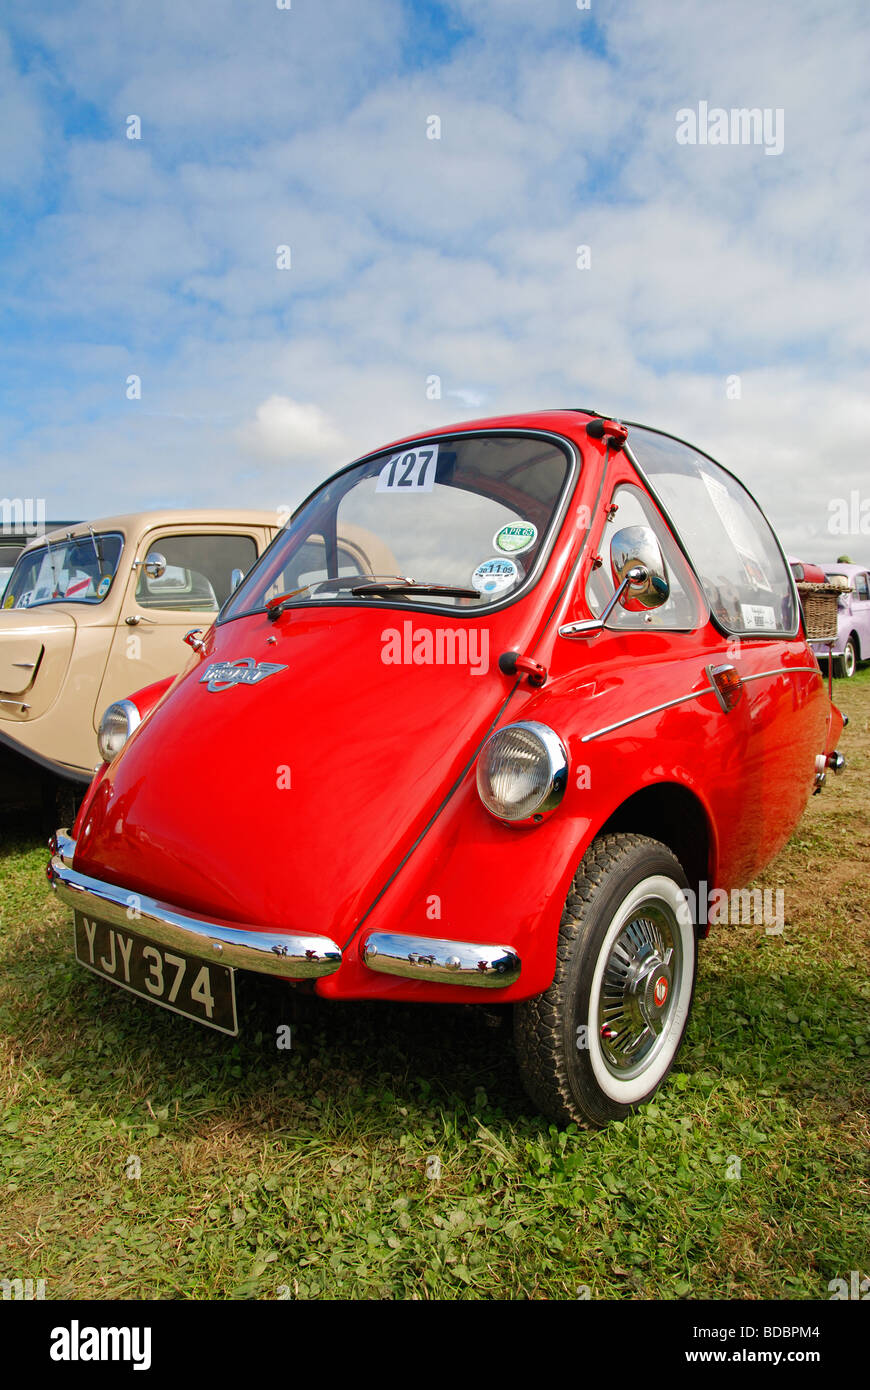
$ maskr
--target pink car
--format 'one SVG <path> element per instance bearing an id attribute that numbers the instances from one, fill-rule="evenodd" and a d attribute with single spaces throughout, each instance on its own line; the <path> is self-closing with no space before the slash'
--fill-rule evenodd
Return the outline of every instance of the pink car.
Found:
<path id="1" fill-rule="evenodd" d="M 843 563 L 825 567 L 825 576 L 829 582 L 836 576 L 844 576 L 849 583 L 852 592 L 844 591 L 838 602 L 838 636 L 831 650 L 835 675 L 850 678 L 854 675 L 861 660 L 870 660 L 870 573 L 864 566 Z M 811 644 L 818 658 L 828 660 L 829 644 L 816 642 Z"/>

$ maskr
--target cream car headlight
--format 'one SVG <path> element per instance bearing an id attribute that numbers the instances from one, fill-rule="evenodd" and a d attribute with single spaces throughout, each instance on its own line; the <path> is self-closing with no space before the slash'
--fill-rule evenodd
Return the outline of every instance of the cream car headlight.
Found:
<path id="1" fill-rule="evenodd" d="M 97 741 L 100 754 L 104 761 L 111 762 L 119 753 L 133 732 L 141 722 L 141 715 L 133 702 L 127 699 L 112 703 L 103 713 L 98 730 Z"/>
<path id="2" fill-rule="evenodd" d="M 561 802 L 567 784 L 568 760 L 566 749 L 557 735 L 546 725 L 531 721 L 512 724 L 491 734 L 481 751 L 477 767 L 477 788 L 484 806 L 499 819 L 515 824 L 538 822 Z"/>

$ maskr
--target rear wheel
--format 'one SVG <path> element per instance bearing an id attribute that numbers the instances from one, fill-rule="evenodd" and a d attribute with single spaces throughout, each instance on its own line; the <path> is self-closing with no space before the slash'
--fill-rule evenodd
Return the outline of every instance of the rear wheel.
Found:
<path id="1" fill-rule="evenodd" d="M 693 993 L 696 968 L 696 935 L 684 892 L 689 885 L 679 861 L 666 846 L 642 835 L 616 834 L 594 841 L 577 871 L 567 897 L 561 921 L 554 981 L 545 993 L 515 1006 L 515 1034 L 518 1063 L 527 1092 L 541 1110 L 559 1123 L 578 1122 L 599 1126 L 623 1117 L 652 1096 L 672 1066 L 685 1031 Z"/>
<path id="2" fill-rule="evenodd" d="M 846 644 L 842 655 L 837 657 L 837 675 L 848 678 L 854 677 L 857 666 L 857 652 L 854 638 L 850 637 Z"/>

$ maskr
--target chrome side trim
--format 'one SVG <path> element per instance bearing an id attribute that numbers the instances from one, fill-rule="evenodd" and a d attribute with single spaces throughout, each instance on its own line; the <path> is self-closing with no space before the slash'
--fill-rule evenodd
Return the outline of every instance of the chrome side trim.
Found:
<path id="1" fill-rule="evenodd" d="M 164 947 L 173 947 L 195 957 L 260 974 L 291 978 L 314 978 L 334 973 L 341 964 L 341 950 L 332 940 L 320 935 L 250 929 L 184 914 L 156 900 L 104 882 L 75 871 L 61 856 L 75 843 L 57 833 L 58 851 L 50 860 L 49 879 L 60 900 L 73 909 L 129 931 Z"/>
<path id="2" fill-rule="evenodd" d="M 428 982 L 488 988 L 503 988 L 514 983 L 520 978 L 521 964 L 519 956 L 509 948 L 442 939 L 373 931 L 362 943 L 361 957 L 365 965 L 373 971 Z"/>
<path id="3" fill-rule="evenodd" d="M 647 716 L 698 698 L 706 694 L 713 694 L 719 700 L 718 692 L 712 684 L 698 690 L 638 712 L 626 718 L 587 734 L 581 738 L 581 743 L 585 743 Z M 802 673 L 816 674 L 821 678 L 821 672 L 815 667 L 781 667 L 766 671 L 740 675 L 743 682 L 774 676 Z"/>
<path id="4" fill-rule="evenodd" d="M 712 685 L 708 685 L 698 690 L 646 709 L 583 736 L 580 742 L 585 743 L 624 726 L 637 721 L 647 716 L 695 699 L 706 694 L 718 694 Z"/>
<path id="5" fill-rule="evenodd" d="M 748 674 L 741 677 L 744 683 L 754 680 L 779 675 L 788 675 L 798 673 L 802 673 L 817 674 L 821 680 L 822 678 L 820 670 L 816 667 L 804 667 L 793 666 L 789 667 L 781 667 L 770 670 Z"/>

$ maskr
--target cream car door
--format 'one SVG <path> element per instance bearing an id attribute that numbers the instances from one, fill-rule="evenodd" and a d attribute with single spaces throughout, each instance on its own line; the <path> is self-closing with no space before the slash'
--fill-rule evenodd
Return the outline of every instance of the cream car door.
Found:
<path id="1" fill-rule="evenodd" d="M 200 529 L 189 527 L 152 531 L 140 542 L 124 598 L 94 716 L 95 729 L 107 704 L 167 676 L 177 674 L 192 654 L 182 639 L 190 628 L 208 629 L 233 587 L 235 570 L 246 572 L 255 562 L 263 541 L 255 527 L 248 531 L 216 528 Z M 145 567 L 147 558 L 161 556 L 162 565 Z"/>

